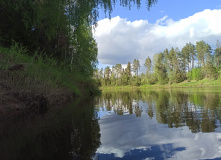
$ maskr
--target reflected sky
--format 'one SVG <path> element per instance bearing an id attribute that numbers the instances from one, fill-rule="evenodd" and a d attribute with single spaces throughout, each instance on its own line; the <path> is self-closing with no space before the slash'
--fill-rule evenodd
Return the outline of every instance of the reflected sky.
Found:
<path id="1" fill-rule="evenodd" d="M 157 119 L 156 107 L 153 107 L 154 116 L 151 118 L 147 113 L 148 108 L 148 104 L 146 102 L 136 99 L 138 100 L 133 99 L 133 102 L 137 102 L 138 105 L 143 111 L 140 116 L 136 116 L 134 111 L 132 115 L 125 109 L 123 116 L 116 113 L 115 111 L 117 106 L 113 104 L 111 106 L 111 110 L 105 110 L 105 104 L 103 105 L 103 109 L 100 109 L 100 119 L 99 121 L 101 133 L 101 146 L 97 150 L 94 159 L 104 160 L 111 159 L 134 159 L 138 160 L 161 159 L 176 159 L 180 160 L 189 159 L 193 160 L 202 159 L 213 159 L 221 157 L 221 128 L 217 126 L 213 132 L 207 132 L 205 133 L 201 132 L 193 133 L 190 128 L 191 127 L 185 125 L 177 127 L 168 128 L 168 124 L 159 123 L 159 119 Z M 203 112 L 198 107 L 195 112 Z M 207 115 L 210 115 L 211 110 Z M 200 117 L 202 122 L 203 117 Z M 170 96 L 169 99 L 174 98 Z M 171 103 L 170 99 L 168 103 Z M 184 102 L 189 102 L 188 100 Z M 191 103 L 187 103 L 188 105 Z"/>

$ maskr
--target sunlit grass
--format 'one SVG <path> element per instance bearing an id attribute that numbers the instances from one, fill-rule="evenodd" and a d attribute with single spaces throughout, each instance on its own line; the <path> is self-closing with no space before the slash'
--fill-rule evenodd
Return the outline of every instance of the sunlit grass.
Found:
<path id="1" fill-rule="evenodd" d="M 171 85 L 167 84 L 163 85 L 155 84 L 154 85 L 146 84 L 138 86 L 129 86 L 131 85 L 125 86 L 109 86 L 101 87 L 102 90 L 116 90 L 133 89 L 140 89 L 157 88 L 180 88 L 197 87 L 220 87 L 221 85 L 221 79 L 216 80 L 204 79 L 203 80 L 195 81 L 197 80 L 187 81 L 187 80 L 183 82 L 175 84 L 175 83 Z"/>

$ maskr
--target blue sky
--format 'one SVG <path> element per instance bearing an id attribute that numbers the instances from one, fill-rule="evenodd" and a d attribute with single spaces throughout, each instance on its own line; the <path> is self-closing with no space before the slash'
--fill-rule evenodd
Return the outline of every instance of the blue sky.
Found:
<path id="1" fill-rule="evenodd" d="M 221 9 L 221 1 L 217 0 L 158 0 L 157 4 L 153 5 L 148 12 L 145 2 L 145 0 L 142 0 L 141 4 L 141 8 L 138 10 L 135 4 L 130 10 L 119 5 L 119 1 L 118 4 L 117 2 L 115 8 L 111 15 L 113 17 L 119 16 L 122 18 L 126 18 L 130 21 L 145 19 L 149 21 L 151 23 L 155 23 L 156 20 L 161 18 L 165 15 L 169 16 L 171 18 L 176 21 L 185 18 L 194 14 L 198 12 L 200 12 L 206 9 Z M 105 18 L 105 15 L 102 10 L 101 10 L 99 18 L 100 20 Z"/>
<path id="2" fill-rule="evenodd" d="M 130 10 L 122 7 L 117 3 L 111 15 L 112 19 L 110 20 L 105 19 L 105 14 L 100 10 L 98 26 L 94 35 L 98 45 L 98 52 L 99 68 L 109 65 L 109 67 L 118 63 L 125 64 L 129 61 L 132 62 L 135 57 L 140 60 L 141 64 L 148 56 L 153 57 L 154 54 L 162 51 L 166 48 L 177 47 L 181 50 L 185 43 L 191 42 L 194 44 L 196 41 L 203 40 L 210 44 L 211 46 L 215 46 L 216 41 L 218 38 L 221 42 L 221 1 L 217 0 L 158 0 L 158 3 L 151 7 L 149 12 L 146 7 L 145 0 L 143 0 L 141 4 L 141 8 L 138 10 L 135 4 Z"/>

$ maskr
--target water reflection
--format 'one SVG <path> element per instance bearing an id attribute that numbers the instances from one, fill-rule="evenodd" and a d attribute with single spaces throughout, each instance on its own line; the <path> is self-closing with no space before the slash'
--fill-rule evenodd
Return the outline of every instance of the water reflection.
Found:
<path id="1" fill-rule="evenodd" d="M 180 89 L 174 89 L 172 90 L 138 90 L 131 92 L 125 92 L 121 91 L 115 92 L 104 92 L 101 97 L 97 99 L 98 106 L 104 111 L 112 111 L 120 115 L 131 114 L 135 114 L 138 118 L 143 114 L 143 110 L 148 115 L 150 119 L 155 116 L 158 122 L 158 123 L 167 124 L 169 128 L 177 127 L 188 126 L 193 133 L 202 132 L 214 132 L 218 125 L 220 124 L 221 112 L 220 108 L 221 104 L 221 93 L 217 92 L 201 90 L 195 90 L 190 92 L 186 89 L 178 90 Z"/>
<path id="2" fill-rule="evenodd" d="M 13 119 L 0 121 L 0 154 L 1 160 L 68 160 L 87 160 L 92 158 L 96 150 L 100 145 L 100 128 L 98 122 L 97 112 L 94 111 L 94 107 L 93 100 L 86 100 L 86 102 L 76 102 L 68 106 L 55 109 L 48 112 L 42 115 L 34 115 L 36 114 L 29 115 L 22 119 Z"/>
<path id="3" fill-rule="evenodd" d="M 99 115 L 101 119 L 99 122 L 101 130 L 101 141 L 102 145 L 98 148 L 96 156 L 97 159 L 142 159 L 213 159 L 221 156 L 221 141 L 220 114 L 221 91 L 210 89 L 173 89 L 171 90 L 145 90 L 129 91 L 103 92 L 102 96 L 96 99 L 97 103 L 97 108 L 100 110 Z"/>
<path id="4" fill-rule="evenodd" d="M 88 99 L 82 102 L 75 102 L 68 106 L 51 110 L 41 115 L 29 114 L 24 118 L 18 118 L 7 120 L 0 120 L 0 159 L 7 160 L 64 160 L 86 160 L 93 159 L 97 160 L 120 159 L 136 160 L 151 159 L 213 159 L 221 157 L 221 129 L 220 125 L 221 115 L 221 91 L 217 90 L 199 89 L 195 90 L 191 89 L 175 89 L 171 90 L 144 90 L 112 92 L 103 92 L 101 96 L 94 99 Z"/>

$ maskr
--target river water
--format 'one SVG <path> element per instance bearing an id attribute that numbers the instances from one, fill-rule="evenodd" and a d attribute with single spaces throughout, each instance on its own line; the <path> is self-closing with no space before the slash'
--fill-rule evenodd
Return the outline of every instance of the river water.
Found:
<path id="1" fill-rule="evenodd" d="M 221 90 L 218 88 L 196 88 L 194 89 L 187 88 L 183 89 L 161 89 L 149 90 L 105 91 L 100 96 L 80 101 L 76 101 L 68 105 L 53 107 L 44 113 L 28 112 L 20 116 L 16 116 L 6 120 L 1 118 L 0 125 L 0 160 L 87 160 L 91 159 L 96 160 L 116 160 L 120 159 L 131 160 L 149 160 L 154 159 L 158 160 L 169 159 L 187 160 L 208 159 L 221 159 Z"/>

